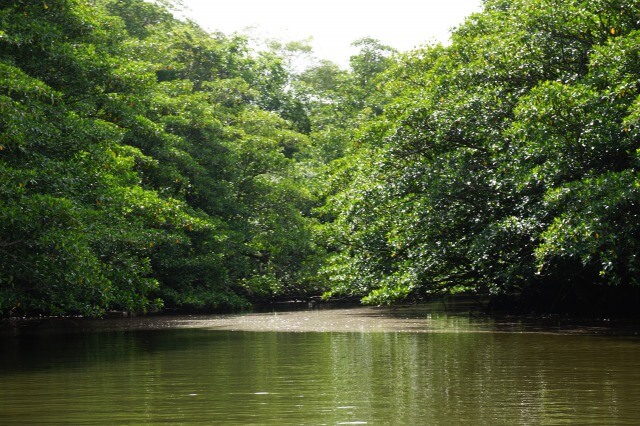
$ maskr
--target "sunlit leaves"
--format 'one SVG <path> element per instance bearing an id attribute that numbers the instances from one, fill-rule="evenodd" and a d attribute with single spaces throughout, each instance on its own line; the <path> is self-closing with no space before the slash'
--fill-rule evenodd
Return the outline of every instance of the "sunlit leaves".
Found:
<path id="1" fill-rule="evenodd" d="M 251 52 L 246 38 L 209 34 L 192 23 L 175 20 L 165 9 L 143 0 L 78 2 L 69 0 L 11 3 L 0 12 L 0 310 L 3 314 L 62 313 L 99 314 L 106 309 L 143 310 L 161 306 L 198 308 L 245 307 L 248 299 L 304 296 L 333 286 L 332 294 L 364 297 L 367 303 L 391 303 L 405 299 L 468 291 L 494 295 L 516 292 L 577 277 L 599 283 L 636 285 L 638 274 L 638 168 L 640 164 L 639 3 L 635 0 L 556 3 L 549 0 L 491 0 L 455 32 L 450 46 L 432 46 L 402 55 L 372 39 L 359 40 L 348 71 L 324 61 L 302 73 L 292 69 L 291 54 L 308 51 L 307 45 L 272 45 L 271 52 Z"/>
<path id="2" fill-rule="evenodd" d="M 275 114 L 262 111 L 252 104 L 258 96 L 277 96 L 249 88 L 259 67 L 246 56 L 246 42 L 238 38 L 213 37 L 194 25 L 174 20 L 166 10 L 142 1 L 84 3 L 52 0 L 43 5 L 19 2 L 1 11 L 3 49 L 0 64 L 0 203 L 2 210 L 0 233 L 0 311 L 4 314 L 45 313 L 98 315 L 108 309 L 139 311 L 157 308 L 164 302 L 171 307 L 211 308 L 247 306 L 243 296 L 254 294 L 253 284 L 270 279 L 273 285 L 259 297 L 270 297 L 303 280 L 306 256 L 312 253 L 310 231 L 303 214 L 308 213 L 308 192 L 294 185 L 293 157 L 309 143 L 306 137 L 292 130 L 289 123 Z"/>
<path id="3" fill-rule="evenodd" d="M 637 219 L 632 212 L 637 203 L 636 184 L 638 140 L 638 2 L 550 2 L 546 0 L 486 1 L 484 13 L 474 15 L 454 33 L 451 47 L 436 46 L 407 56 L 387 74 L 385 89 L 396 99 L 388 103 L 384 114 L 366 124 L 361 141 L 377 149 L 357 158 L 371 163 L 358 169 L 350 187 L 332 199 L 340 211 L 334 224 L 345 242 L 345 247 L 328 269 L 336 282 L 335 292 L 366 295 L 366 301 L 377 303 L 463 289 L 492 294 L 509 293 L 546 282 L 561 281 L 576 272 L 597 282 L 636 283 Z"/>

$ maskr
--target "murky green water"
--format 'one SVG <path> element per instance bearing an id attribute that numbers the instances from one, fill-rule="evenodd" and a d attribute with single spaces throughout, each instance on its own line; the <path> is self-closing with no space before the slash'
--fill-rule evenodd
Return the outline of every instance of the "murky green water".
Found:
<path id="1" fill-rule="evenodd" d="M 606 329 L 504 322 L 438 313 L 358 309 L 349 311 L 321 311 L 258 315 L 125 320 L 79 325 L 91 329 L 66 335 L 54 331 L 45 335 L 4 338 L 0 355 L 0 424 L 257 424 L 372 424 L 376 425 L 481 424 L 638 424 L 640 417 L 640 341 L 632 332 L 616 336 Z"/>

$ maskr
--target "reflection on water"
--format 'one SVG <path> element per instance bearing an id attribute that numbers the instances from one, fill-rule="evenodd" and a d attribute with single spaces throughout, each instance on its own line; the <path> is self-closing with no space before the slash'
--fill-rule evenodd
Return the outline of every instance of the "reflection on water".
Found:
<path id="1" fill-rule="evenodd" d="M 156 319 L 156 329 L 147 319 L 102 323 L 100 332 L 30 336 L 2 340 L 0 360 L 0 413 L 3 424 L 332 424 L 635 424 L 640 416 L 640 341 L 636 337 L 602 334 L 599 328 L 560 327 L 546 331 L 538 325 L 482 319 L 439 313 L 358 309 L 346 311 L 322 311 L 217 317 Z"/>

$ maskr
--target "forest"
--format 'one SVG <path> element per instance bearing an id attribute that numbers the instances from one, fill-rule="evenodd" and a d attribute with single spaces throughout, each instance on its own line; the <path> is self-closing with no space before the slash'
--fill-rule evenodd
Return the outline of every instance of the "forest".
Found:
<path id="1" fill-rule="evenodd" d="M 265 301 L 347 298 L 374 305 L 414 302 L 452 294 L 474 295 L 495 304 L 540 311 L 635 312 L 640 303 L 640 0 L 485 0 L 482 12 L 471 15 L 451 35 L 450 45 L 429 45 L 404 53 L 369 37 L 353 41 L 358 50 L 346 70 L 326 60 L 313 60 L 301 71 L 294 62 L 311 54 L 308 43 L 272 41 L 257 49 L 246 36 L 206 32 L 193 22 L 175 18 L 170 3 L 135 0 L 0 0 L 0 317 L 43 315 L 101 316 L 110 311 L 140 312 L 241 310 Z"/>

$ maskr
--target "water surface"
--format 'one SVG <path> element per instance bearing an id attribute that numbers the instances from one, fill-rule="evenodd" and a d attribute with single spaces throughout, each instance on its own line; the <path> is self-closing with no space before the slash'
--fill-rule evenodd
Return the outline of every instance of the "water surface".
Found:
<path id="1" fill-rule="evenodd" d="M 588 326 L 571 324 L 555 319 L 543 322 L 473 317 L 428 309 L 391 309 L 359 308 L 347 310 L 317 310 L 246 315 L 143 318 L 102 321 L 77 321 L 64 333 L 51 324 L 34 333 L 3 339 L 0 354 L 0 413 L 3 424 L 329 424 L 492 424 L 636 424 L 640 416 L 640 342 L 633 328 L 613 328 L 602 322 Z"/>

